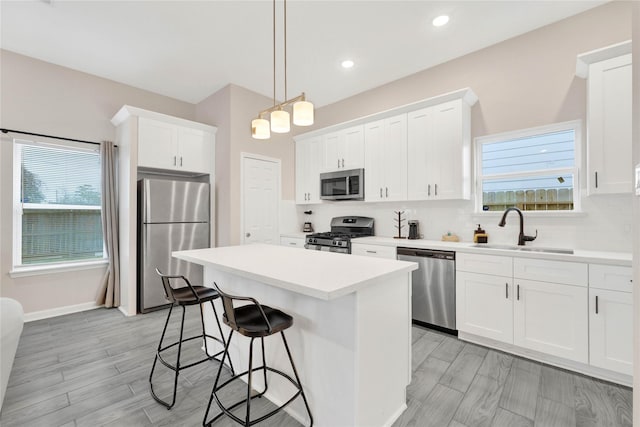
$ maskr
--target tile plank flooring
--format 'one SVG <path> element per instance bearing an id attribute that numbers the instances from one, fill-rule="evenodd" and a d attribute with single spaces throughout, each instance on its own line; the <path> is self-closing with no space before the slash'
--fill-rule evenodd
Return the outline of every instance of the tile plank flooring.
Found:
<path id="1" fill-rule="evenodd" d="M 151 399 L 147 380 L 156 347 L 166 314 L 165 310 L 128 318 L 116 310 L 98 309 L 25 324 L 0 416 L 1 426 L 200 426 L 217 367 L 217 362 L 205 363 L 184 371 L 180 376 L 175 407 L 169 411 Z M 460 341 L 450 336 L 413 326 L 413 379 L 407 390 L 408 408 L 393 427 L 521 427 L 577 427 L 632 426 L 632 393 L 630 389 Z M 283 412 L 260 425 L 269 426 L 298 427 L 299 423 Z M 188 310 L 185 334 L 196 335 L 200 324 L 197 310 Z M 158 392 L 164 397 L 171 392 L 172 378 L 168 370 L 158 376 Z M 265 399 L 257 399 L 251 407 L 263 414 L 273 406 Z M 197 358 L 202 352 L 196 344 L 183 350 L 185 357 Z M 229 427 L 236 424 L 222 418 L 214 427 Z M 238 385 L 229 399 L 235 399 L 242 395 L 243 387 Z M 171 326 L 179 324 L 179 310 L 174 310 Z M 168 332 L 167 340 L 177 336 L 177 328 Z"/>

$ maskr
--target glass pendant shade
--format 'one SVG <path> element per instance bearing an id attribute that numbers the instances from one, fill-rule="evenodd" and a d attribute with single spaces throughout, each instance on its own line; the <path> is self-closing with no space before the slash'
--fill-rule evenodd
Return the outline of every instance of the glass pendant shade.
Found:
<path id="1" fill-rule="evenodd" d="M 293 123 L 298 126 L 308 126 L 313 125 L 314 121 L 314 107 L 312 103 L 307 101 L 300 101 L 293 104 Z"/>
<path id="2" fill-rule="evenodd" d="M 251 126 L 252 128 L 252 137 L 255 139 L 270 139 L 270 130 L 269 121 L 261 118 L 257 118 L 252 120 Z"/>
<path id="3" fill-rule="evenodd" d="M 290 117 L 288 112 L 283 110 L 278 110 L 271 112 L 270 116 L 271 126 L 271 131 L 278 133 L 286 133 L 290 131 Z"/>

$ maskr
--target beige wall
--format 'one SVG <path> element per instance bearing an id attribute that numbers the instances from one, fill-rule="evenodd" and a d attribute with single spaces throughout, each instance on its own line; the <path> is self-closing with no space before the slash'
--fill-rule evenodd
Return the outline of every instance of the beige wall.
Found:
<path id="1" fill-rule="evenodd" d="M 324 127 L 445 93 L 465 87 L 471 87 L 479 98 L 479 102 L 472 110 L 472 137 L 579 118 L 585 119 L 586 81 L 575 77 L 576 54 L 630 39 L 631 35 L 630 10 L 631 2 L 614 2 L 511 39 L 344 100 L 318 109 L 313 129 Z M 426 50 L 420 54 L 430 54 Z"/>
<path id="2" fill-rule="evenodd" d="M 251 137 L 250 130 L 251 120 L 256 117 L 258 112 L 272 105 L 271 99 L 236 85 L 230 85 L 198 104 L 198 121 L 218 125 L 218 136 L 216 142 L 216 190 L 218 221 L 217 227 L 223 228 L 217 235 L 217 246 L 240 244 L 240 219 L 241 153 L 250 153 L 281 160 L 281 195 L 284 200 L 294 199 L 294 146 L 291 134 L 281 135 L 273 134 L 269 140 L 256 140 Z M 224 117 L 224 121 L 217 120 Z"/>
<path id="3" fill-rule="evenodd" d="M 97 141 L 105 139 L 115 140 L 115 129 L 109 121 L 122 105 L 127 104 L 192 120 L 195 114 L 194 105 L 134 88 L 115 82 L 6 51 L 0 49 L 0 127 L 73 138 Z M 26 313 L 30 313 L 62 307 L 94 302 L 99 282 L 104 272 L 104 268 L 11 279 L 9 275 L 12 265 L 12 151 L 11 136 L 3 135 L 0 144 L 0 200 L 1 204 L 0 227 L 0 296 L 15 298 L 21 302 Z"/>
<path id="4" fill-rule="evenodd" d="M 215 228 L 216 240 L 214 246 L 224 246 L 229 245 L 231 231 L 229 226 L 231 213 L 230 206 L 230 185 L 229 158 L 231 135 L 231 113 L 230 108 L 231 86 L 228 85 L 199 103 L 196 107 L 196 121 L 216 126 L 218 129 L 216 135 L 215 158 L 215 211 L 211 218 Z"/>

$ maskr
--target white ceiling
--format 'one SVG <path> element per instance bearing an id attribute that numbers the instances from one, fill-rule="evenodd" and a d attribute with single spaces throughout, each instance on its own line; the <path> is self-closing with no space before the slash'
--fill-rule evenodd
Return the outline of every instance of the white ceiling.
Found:
<path id="1" fill-rule="evenodd" d="M 196 104 L 228 84 L 233 83 L 270 97 L 273 93 L 272 4 L 270 0 L 188 1 L 129 1 L 1 0 L 0 4 L 1 20 L 1 48 Z M 323 106 L 578 13 L 601 4 L 606 1 L 529 1 L 521 0 L 499 1 L 369 1 L 289 0 L 287 4 L 288 69 L 288 98 L 303 92 L 318 106 Z M 432 19 L 441 14 L 451 15 L 451 21 L 446 27 L 436 28 L 431 25 Z M 353 59 L 356 65 L 350 70 L 341 69 L 340 62 L 347 58 Z M 277 77 L 278 99 L 283 100 L 281 66 Z"/>

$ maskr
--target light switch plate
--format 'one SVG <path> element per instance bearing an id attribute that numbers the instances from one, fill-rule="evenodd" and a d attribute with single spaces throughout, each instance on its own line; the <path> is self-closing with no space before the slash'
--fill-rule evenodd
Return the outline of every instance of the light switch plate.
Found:
<path id="1" fill-rule="evenodd" d="M 637 164 L 635 168 L 635 192 L 636 196 L 640 196 L 640 164 Z"/>

